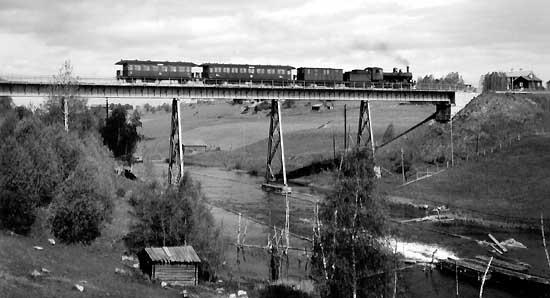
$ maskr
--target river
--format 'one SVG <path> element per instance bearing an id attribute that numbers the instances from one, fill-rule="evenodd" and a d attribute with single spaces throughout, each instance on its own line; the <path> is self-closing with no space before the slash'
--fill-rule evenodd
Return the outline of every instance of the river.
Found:
<path id="1" fill-rule="evenodd" d="M 285 196 L 267 193 L 261 190 L 262 177 L 254 177 L 242 172 L 229 171 L 217 168 L 187 167 L 193 177 L 201 183 L 203 191 L 213 206 L 213 215 L 223 224 L 225 236 L 236 238 L 238 227 L 238 212 L 243 213 L 241 231 L 247 229 L 246 243 L 251 244 L 266 245 L 268 235 L 273 233 L 273 226 L 283 227 L 285 220 Z M 456 285 L 455 276 L 443 273 L 436 269 L 431 270 L 427 267 L 417 266 L 402 271 L 398 285 L 405 297 L 456 297 Z M 426 231 L 420 232 L 413 229 L 405 231 L 411 234 L 419 234 L 419 236 L 405 237 L 398 236 L 398 253 L 409 259 L 425 262 L 429 260 L 433 252 L 437 250 L 435 258 L 457 257 L 457 253 L 466 253 L 465 244 L 454 245 L 456 240 L 448 241 L 438 236 L 425 237 Z M 320 196 L 311 193 L 305 188 L 293 188 L 293 195 L 289 197 L 290 213 L 290 230 L 296 237 L 291 237 L 291 247 L 309 247 L 307 241 L 302 241 L 300 237 L 312 238 L 312 227 L 313 209 L 317 200 L 323 200 Z M 519 289 L 507 288 L 488 282 L 484 289 L 484 297 L 497 298 L 534 297 Z M 289 277 L 297 279 L 305 279 L 309 255 L 305 253 L 294 253 L 293 256 L 300 260 L 301 265 L 290 269 Z M 480 282 L 459 280 L 459 289 L 460 297 L 478 297 Z M 256 277 L 262 279 L 268 279 L 267 261 L 247 270 L 260 270 Z M 267 258 L 267 254 L 260 254 L 256 260 Z M 532 241 L 519 237 L 531 245 Z M 423 239 L 429 239 L 427 243 L 420 242 Z M 239 266 L 246 266 L 244 261 Z M 390 243 L 396 243 L 394 238 Z"/>

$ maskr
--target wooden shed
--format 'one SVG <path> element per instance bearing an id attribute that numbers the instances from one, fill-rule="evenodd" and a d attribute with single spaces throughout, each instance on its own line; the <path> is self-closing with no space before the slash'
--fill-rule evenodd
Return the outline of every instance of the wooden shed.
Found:
<path id="1" fill-rule="evenodd" d="M 145 248 L 138 253 L 138 257 L 141 270 L 152 278 L 169 283 L 175 283 L 183 285 L 198 285 L 198 273 L 199 265 L 201 261 L 192 246 L 178 246 L 176 247 L 153 247 Z"/>

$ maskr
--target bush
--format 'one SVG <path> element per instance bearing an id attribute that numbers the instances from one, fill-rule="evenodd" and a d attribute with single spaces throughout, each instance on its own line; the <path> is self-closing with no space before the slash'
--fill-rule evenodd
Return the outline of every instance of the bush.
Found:
<path id="1" fill-rule="evenodd" d="M 294 298 L 308 298 L 313 297 L 307 293 L 305 293 L 290 286 L 281 284 L 276 285 L 270 285 L 263 289 L 259 291 L 259 298 L 277 298 L 281 297 Z"/>
<path id="2" fill-rule="evenodd" d="M 51 228 L 54 235 L 64 243 L 78 243 L 89 244 L 100 235 L 102 219 L 101 209 L 93 198 L 85 195 L 81 197 L 63 199 L 57 202 L 51 220 Z"/>
<path id="3" fill-rule="evenodd" d="M 8 190 L 0 190 L 0 225 L 4 228 L 10 229 L 19 234 L 28 234 L 36 218 L 35 211 L 36 207 L 32 199 L 20 193 Z"/>
<path id="4" fill-rule="evenodd" d="M 119 197 L 123 198 L 125 196 L 126 192 L 124 188 L 118 188 L 116 192 L 116 195 Z"/>

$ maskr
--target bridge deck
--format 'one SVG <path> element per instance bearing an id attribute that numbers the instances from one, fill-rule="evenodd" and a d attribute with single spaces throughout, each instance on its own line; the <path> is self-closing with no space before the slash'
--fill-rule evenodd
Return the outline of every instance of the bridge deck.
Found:
<path id="1" fill-rule="evenodd" d="M 77 95 L 90 98 L 178 98 L 223 100 L 242 99 L 254 99 L 265 100 L 269 99 L 294 100 L 337 100 L 348 101 L 365 100 L 388 101 L 421 102 L 448 102 L 453 104 L 455 100 L 455 90 L 428 90 L 381 88 L 353 88 L 340 86 L 324 87 L 316 86 L 316 87 L 293 84 L 287 84 L 280 86 L 269 84 L 230 84 L 208 85 L 197 82 L 191 82 L 184 84 L 126 83 L 116 82 L 99 82 L 78 81 Z M 21 81 L 9 80 L 0 82 L 0 96 L 25 97 L 43 97 L 51 95 L 52 83 L 44 81 Z"/>

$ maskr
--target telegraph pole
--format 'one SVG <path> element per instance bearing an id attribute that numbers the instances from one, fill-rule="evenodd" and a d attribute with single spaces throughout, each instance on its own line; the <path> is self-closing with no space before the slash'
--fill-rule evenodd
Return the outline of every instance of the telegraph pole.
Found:
<path id="1" fill-rule="evenodd" d="M 344 153 L 347 149 L 347 106 L 345 103 L 344 108 Z"/>
<path id="2" fill-rule="evenodd" d="M 451 114 L 450 121 L 450 138 L 451 138 L 450 142 L 451 146 L 451 167 L 454 167 L 454 155 L 453 138 L 453 133 L 452 116 Z"/>
<path id="3" fill-rule="evenodd" d="M 401 163 L 402 173 L 403 183 L 406 183 L 406 179 L 404 167 L 404 151 L 402 147 L 401 150 Z"/>

